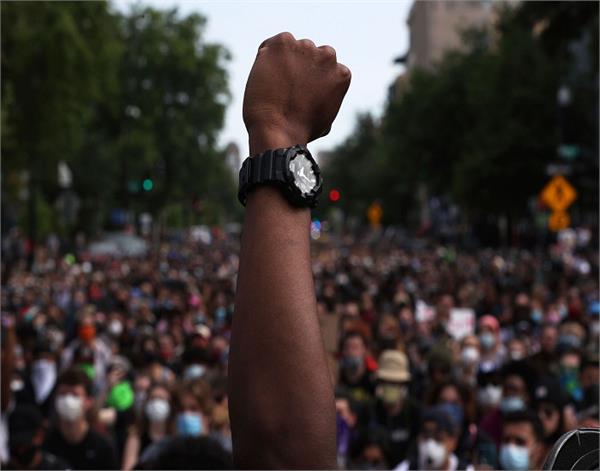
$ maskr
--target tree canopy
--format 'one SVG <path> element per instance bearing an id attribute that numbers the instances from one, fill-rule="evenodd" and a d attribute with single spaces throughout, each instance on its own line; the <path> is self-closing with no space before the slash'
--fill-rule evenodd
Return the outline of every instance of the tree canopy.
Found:
<path id="1" fill-rule="evenodd" d="M 2 4 L 2 145 L 4 196 L 23 214 L 24 208 L 19 195 L 25 185 L 50 212 L 61 192 L 57 179 L 57 163 L 65 161 L 73 172 L 73 190 L 81 202 L 76 227 L 92 231 L 106 225 L 111 210 L 117 208 L 134 212 L 148 211 L 158 216 L 165 208 L 179 206 L 191 211 L 195 202 L 202 201 L 205 207 L 216 207 L 212 217 L 232 208 L 228 201 L 234 201 L 233 178 L 225 163 L 224 153 L 217 145 L 218 134 L 223 125 L 225 109 L 229 101 L 226 66 L 230 54 L 223 46 L 206 42 L 204 38 L 206 19 L 200 15 L 181 16 L 176 10 L 164 11 L 137 6 L 125 14 L 113 11 L 107 2 L 7 2 Z M 29 185 L 22 177 L 24 170 L 29 177 Z"/>

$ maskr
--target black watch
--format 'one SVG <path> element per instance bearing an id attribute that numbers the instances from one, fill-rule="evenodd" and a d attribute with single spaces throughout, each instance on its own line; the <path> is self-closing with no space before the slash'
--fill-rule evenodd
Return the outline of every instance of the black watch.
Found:
<path id="1" fill-rule="evenodd" d="M 269 150 L 245 160 L 239 172 L 239 182 L 238 199 L 245 207 L 248 193 L 256 186 L 266 184 L 278 186 L 287 200 L 293 205 L 299 207 L 315 207 L 322 189 L 322 179 L 320 169 L 312 156 L 306 147 L 301 145 L 296 145 L 288 148 Z"/>

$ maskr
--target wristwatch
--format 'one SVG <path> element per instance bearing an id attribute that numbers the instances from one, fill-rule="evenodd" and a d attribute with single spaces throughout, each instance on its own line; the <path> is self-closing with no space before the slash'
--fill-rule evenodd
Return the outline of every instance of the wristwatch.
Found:
<path id="1" fill-rule="evenodd" d="M 238 199 L 245 207 L 248 193 L 257 186 L 266 184 L 278 187 L 284 196 L 293 206 L 302 207 L 315 207 L 322 189 L 322 180 L 320 168 L 306 147 L 302 145 L 296 145 L 292 147 L 269 150 L 245 160 L 239 172 L 239 182 Z"/>

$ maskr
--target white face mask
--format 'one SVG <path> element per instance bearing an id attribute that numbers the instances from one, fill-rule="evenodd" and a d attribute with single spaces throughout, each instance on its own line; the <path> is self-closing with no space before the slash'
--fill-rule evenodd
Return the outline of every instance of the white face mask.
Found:
<path id="1" fill-rule="evenodd" d="M 84 412 L 83 405 L 83 399 L 72 394 L 66 394 L 58 397 L 55 404 L 56 410 L 60 418 L 66 421 L 75 421 L 82 417 Z"/>
<path id="2" fill-rule="evenodd" d="M 170 413 L 170 407 L 169 402 L 163 399 L 158 398 L 148 401 L 145 408 L 145 412 L 147 417 L 149 421 L 154 422 L 164 422 L 168 417 Z"/>
<path id="3" fill-rule="evenodd" d="M 419 444 L 419 469 L 441 469 L 446 459 L 447 451 L 443 444 L 433 439 L 429 439 Z"/>
<path id="4" fill-rule="evenodd" d="M 502 397 L 502 387 L 490 384 L 482 389 L 478 390 L 478 402 L 480 406 L 487 407 L 494 407 L 498 405 Z"/>
<path id="5" fill-rule="evenodd" d="M 471 365 L 478 363 L 480 359 L 480 355 L 478 349 L 474 347 L 465 347 L 461 353 L 461 358 L 464 364 Z"/>
<path id="6" fill-rule="evenodd" d="M 31 371 L 31 380 L 35 395 L 36 404 L 40 404 L 45 401 L 52 391 L 56 381 L 57 375 L 56 364 L 52 361 L 45 359 L 33 361 Z"/>
<path id="7" fill-rule="evenodd" d="M 123 331 L 123 325 L 120 321 L 115 319 L 110 322 L 108 328 L 109 332 L 114 336 L 120 336 Z"/>

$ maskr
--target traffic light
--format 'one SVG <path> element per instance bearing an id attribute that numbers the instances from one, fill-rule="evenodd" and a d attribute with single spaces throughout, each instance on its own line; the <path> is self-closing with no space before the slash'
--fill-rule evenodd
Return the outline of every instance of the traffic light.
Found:
<path id="1" fill-rule="evenodd" d="M 153 180 L 149 178 L 147 178 L 143 180 L 142 185 L 144 191 L 148 192 L 152 190 L 154 186 Z"/>
<path id="2" fill-rule="evenodd" d="M 340 200 L 341 196 L 340 192 L 336 189 L 332 189 L 329 193 L 329 200 L 332 202 L 336 202 Z"/>

